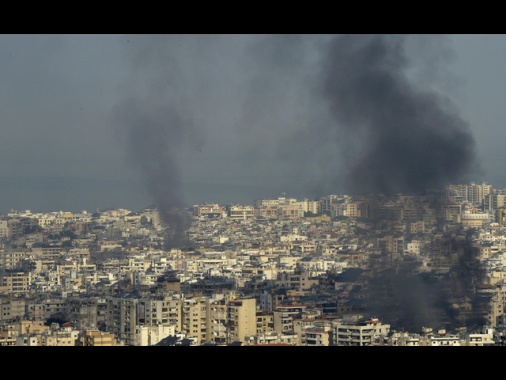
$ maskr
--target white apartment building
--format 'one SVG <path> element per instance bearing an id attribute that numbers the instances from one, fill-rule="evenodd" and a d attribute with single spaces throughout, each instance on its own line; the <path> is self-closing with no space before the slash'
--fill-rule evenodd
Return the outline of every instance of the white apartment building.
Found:
<path id="1" fill-rule="evenodd" d="M 369 346 L 374 345 L 377 340 L 381 341 L 387 337 L 390 332 L 390 324 L 384 324 L 377 318 L 360 318 L 355 321 L 351 320 L 349 322 L 344 319 L 338 320 L 332 322 L 334 345 L 339 346 Z"/>
<path id="2" fill-rule="evenodd" d="M 163 325 L 145 326 L 137 326 L 135 336 L 136 336 L 135 343 L 136 346 L 151 346 L 156 344 L 168 336 L 176 336 L 176 327 L 173 325 L 161 324 Z"/>
<path id="3" fill-rule="evenodd" d="M 491 346 L 495 345 L 494 334 L 494 329 L 489 326 L 484 326 L 481 333 L 465 333 L 463 345 L 468 346 Z"/>

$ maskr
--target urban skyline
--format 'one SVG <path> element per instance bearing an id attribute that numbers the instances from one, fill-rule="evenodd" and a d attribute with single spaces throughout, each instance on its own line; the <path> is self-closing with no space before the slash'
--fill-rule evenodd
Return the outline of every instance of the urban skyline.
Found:
<path id="1" fill-rule="evenodd" d="M 160 209 L 145 209 L 137 213 L 122 208 L 90 213 L 54 212 L 50 213 L 12 212 L 0 218 L 0 316 L 0 346 L 286 345 L 307 346 L 479 346 L 504 345 L 505 329 L 504 279 L 506 212 L 506 191 L 485 183 L 447 186 L 443 192 L 384 196 L 346 196 L 330 195 L 313 201 L 284 197 L 257 200 L 252 206 L 197 205 L 186 212 L 189 221 L 184 234 L 186 241 L 175 244 L 170 225 L 164 225 Z"/>
<path id="2" fill-rule="evenodd" d="M 31 209 L 35 211 L 67 210 L 74 211 L 124 207 L 135 210 L 159 203 L 159 196 L 169 194 L 189 205 L 203 203 L 251 203 L 256 198 L 277 196 L 283 193 L 298 198 L 312 198 L 334 193 L 345 193 L 350 168 L 362 159 L 372 164 L 374 160 L 348 152 L 349 161 L 342 155 L 344 148 L 340 141 L 346 130 L 329 128 L 327 124 L 332 118 L 322 97 L 314 96 L 323 83 L 336 83 L 325 77 L 318 61 L 332 50 L 326 44 L 344 40 L 344 47 L 359 46 L 363 41 L 347 41 L 336 35 L 63 35 L 0 35 L 0 69 L 6 81 L 1 91 L 2 128 L 5 137 L 0 142 L 0 211 Z M 465 173 L 469 181 L 490 183 L 499 188 L 506 186 L 502 167 L 503 107 L 498 102 L 502 99 L 505 37 L 501 35 L 445 35 L 381 36 L 364 38 L 365 42 L 380 41 L 386 49 L 386 57 L 397 57 L 390 68 L 400 68 L 399 85 L 413 84 L 411 93 L 418 97 L 418 91 L 438 95 L 438 106 L 457 119 L 474 143 L 477 167 Z M 153 191 L 152 179 L 161 177 L 150 164 L 160 159 L 168 165 L 161 173 L 171 173 L 161 191 Z M 160 134 L 171 138 L 161 156 L 149 155 Z M 455 163 L 473 151 L 456 143 Z M 340 61 L 339 72 L 345 72 L 351 59 Z M 350 104 L 333 104 L 340 109 L 349 110 Z M 388 140 L 373 149 L 388 148 Z M 138 144 L 145 136 L 146 147 Z M 354 148 L 362 142 L 350 141 Z"/>

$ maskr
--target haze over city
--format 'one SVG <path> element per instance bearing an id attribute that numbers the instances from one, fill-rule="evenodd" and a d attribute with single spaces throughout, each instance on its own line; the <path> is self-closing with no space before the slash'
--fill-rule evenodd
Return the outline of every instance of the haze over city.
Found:
<path id="1" fill-rule="evenodd" d="M 255 198 L 276 197 L 282 193 L 302 199 L 352 191 L 357 193 L 415 191 L 452 182 L 485 181 L 497 187 L 506 187 L 502 144 L 506 131 L 502 126 L 506 110 L 501 103 L 506 90 L 506 35 L 365 35 L 353 36 L 325 35 L 110 35 L 0 35 L 0 72 L 4 81 L 0 91 L 0 111 L 3 136 L 0 142 L 0 213 L 15 209 L 80 211 L 119 207 L 138 210 L 156 203 L 161 209 L 207 202 L 226 203 L 252 203 Z"/>

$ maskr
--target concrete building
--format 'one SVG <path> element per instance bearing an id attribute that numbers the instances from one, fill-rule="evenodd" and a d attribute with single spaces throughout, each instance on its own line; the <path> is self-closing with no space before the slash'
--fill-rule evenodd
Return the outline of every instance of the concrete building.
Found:
<path id="1" fill-rule="evenodd" d="M 8 322 L 25 318 L 27 314 L 27 306 L 26 299 L 22 298 L 18 298 L 13 295 L 9 294 L 5 294 L 0 296 L 0 321 Z"/>
<path id="2" fill-rule="evenodd" d="M 163 324 L 158 325 L 146 326 L 137 326 L 136 331 L 136 341 L 135 346 L 151 346 L 155 345 L 161 341 L 168 336 L 172 336 L 176 335 L 176 330 L 175 325 Z"/>
<path id="3" fill-rule="evenodd" d="M 181 332 L 187 337 L 191 339 L 194 338 L 196 341 L 196 345 L 200 345 L 207 342 L 207 329 L 208 323 L 207 316 L 208 302 L 207 297 L 196 296 L 196 297 L 187 298 L 182 300 L 182 317 Z"/>
<path id="4" fill-rule="evenodd" d="M 272 311 L 268 310 L 258 310 L 256 313 L 256 320 L 257 325 L 256 330 L 257 334 L 268 333 L 273 332 L 274 330 L 274 315 Z"/>
<path id="5" fill-rule="evenodd" d="M 331 343 L 332 326 L 314 326 L 304 329 L 301 338 L 301 346 L 329 346 Z"/>
<path id="6" fill-rule="evenodd" d="M 106 320 L 107 332 L 113 333 L 117 340 L 122 340 L 126 346 L 134 346 L 136 342 L 136 328 L 138 324 L 137 321 L 137 306 L 140 299 L 127 295 L 125 296 L 119 296 L 107 297 L 107 313 Z"/>
<path id="7" fill-rule="evenodd" d="M 333 211 L 337 206 L 339 204 L 343 202 L 345 198 L 341 196 L 335 195 L 327 195 L 329 196 L 320 197 L 318 203 L 319 201 L 319 211 L 331 215 Z"/>
<path id="8" fill-rule="evenodd" d="M 390 324 L 383 324 L 378 318 L 358 318 L 360 319 L 346 321 L 346 319 L 337 320 L 332 322 L 333 340 L 333 345 L 340 346 L 371 346 L 376 344 L 375 341 L 381 341 L 389 335 L 390 331 Z"/>
<path id="9" fill-rule="evenodd" d="M 116 340 L 114 334 L 106 332 L 95 330 L 85 330 L 80 334 L 79 341 L 79 346 L 92 347 L 116 346 L 121 345 Z"/>
<path id="10" fill-rule="evenodd" d="M 484 182 L 480 184 L 472 183 L 469 184 L 451 185 L 446 186 L 446 195 L 447 199 L 457 202 L 468 202 L 481 206 L 486 196 L 492 193 L 492 189 L 493 189 L 491 185 Z"/>
<path id="11" fill-rule="evenodd" d="M 494 338 L 494 329 L 489 326 L 483 326 L 482 333 L 472 333 L 466 332 L 464 335 L 464 341 L 462 345 L 467 346 L 492 346 L 496 345 Z"/>
<path id="12" fill-rule="evenodd" d="M 281 305 L 277 306 L 273 313 L 274 331 L 281 333 L 287 333 L 295 331 L 295 327 L 294 320 L 302 315 L 302 312 L 305 310 L 306 306 L 302 305 Z"/>
<path id="13" fill-rule="evenodd" d="M 181 299 L 175 298 L 168 294 L 157 296 L 147 299 L 141 299 L 138 303 L 138 324 L 142 326 L 148 326 L 169 325 L 173 326 L 177 332 L 182 331 L 182 306 L 183 302 Z"/>
<path id="14" fill-rule="evenodd" d="M 68 320 L 72 322 L 77 329 L 93 329 L 99 326 L 98 318 L 99 312 L 99 298 L 95 297 L 80 298 L 78 297 L 73 297 L 68 299 L 65 305 L 65 315 L 67 316 Z"/>
<path id="15" fill-rule="evenodd" d="M 232 206 L 228 206 L 228 217 L 232 220 L 251 220 L 255 218 L 255 210 L 253 206 L 247 205 L 230 205 Z"/>
<path id="16" fill-rule="evenodd" d="M 219 345 L 225 345 L 227 342 L 227 331 L 228 329 L 227 316 L 228 302 L 226 297 L 222 297 L 220 298 L 208 298 L 208 316 L 207 320 L 208 324 L 206 339 L 207 342 Z"/>
<path id="17" fill-rule="evenodd" d="M 27 293 L 30 291 L 32 280 L 32 273 L 16 272 L 5 272 L 2 274 L 0 274 L 0 288 L 6 289 L 7 293 L 11 294 L 16 293 Z"/>
<path id="18" fill-rule="evenodd" d="M 493 211 L 497 210 L 499 208 L 506 206 L 506 194 L 495 193 L 491 193 L 491 194 L 486 195 L 483 202 L 483 208 L 484 210 Z"/>
<path id="19" fill-rule="evenodd" d="M 295 273 L 283 272 L 278 274 L 275 282 L 277 287 L 285 287 L 292 288 L 298 290 L 309 290 L 314 286 L 318 285 L 319 281 L 317 278 L 312 278 L 306 273 L 297 270 Z"/>
<path id="20" fill-rule="evenodd" d="M 257 327 L 256 320 L 256 299 L 252 298 L 245 298 L 243 299 L 238 299 L 230 300 L 227 307 L 228 333 L 229 333 L 228 340 L 229 343 L 236 341 L 246 342 L 246 337 L 255 335 Z"/>
<path id="21" fill-rule="evenodd" d="M 200 205 L 194 205 L 194 215 L 198 217 L 209 218 L 223 218 L 227 216 L 227 210 L 223 207 L 218 204 L 204 204 Z"/>
<path id="22" fill-rule="evenodd" d="M 9 225 L 7 220 L 0 220 L 0 239 L 6 239 L 10 237 L 10 230 Z"/>

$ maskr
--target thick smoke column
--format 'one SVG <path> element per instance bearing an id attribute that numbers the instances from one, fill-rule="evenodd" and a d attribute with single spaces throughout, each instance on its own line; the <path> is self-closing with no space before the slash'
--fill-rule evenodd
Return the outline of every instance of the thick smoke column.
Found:
<path id="1" fill-rule="evenodd" d="M 148 190 L 154 199 L 162 221 L 172 230 L 169 245 L 175 246 L 183 242 L 184 232 L 184 226 L 181 209 L 184 205 L 184 201 L 180 186 L 181 182 L 179 170 L 175 153 L 184 135 L 185 121 L 183 116 L 169 105 L 158 105 L 131 100 L 126 102 L 117 111 L 117 116 L 122 123 L 128 144 L 128 150 L 132 160 L 139 167 Z"/>
<path id="2" fill-rule="evenodd" d="M 373 274 L 368 282 L 368 286 L 362 298 L 365 302 L 364 310 L 368 313 L 379 316 L 386 323 L 391 324 L 392 328 L 397 330 L 402 329 L 413 332 L 421 332 L 423 327 L 439 328 L 443 326 L 452 329 L 464 326 L 472 327 L 485 325 L 489 306 L 486 299 L 476 291 L 475 284 L 483 283 L 484 274 L 479 261 L 479 249 L 474 245 L 472 232 L 468 231 L 464 240 L 458 240 L 448 234 L 434 242 L 434 246 L 439 245 L 441 249 L 436 252 L 438 261 L 449 268 L 447 272 L 420 270 L 420 262 L 408 260 L 396 260 L 393 264 L 388 256 L 383 256 L 383 262 L 375 261 L 370 268 Z"/>
<path id="3" fill-rule="evenodd" d="M 184 122 L 179 112 L 170 106 L 156 105 L 130 100 L 123 105 L 118 111 L 118 116 L 123 122 L 124 131 L 128 144 L 128 151 L 133 162 L 139 166 L 148 189 L 156 201 L 162 218 L 166 218 L 173 207 L 183 206 L 183 199 L 180 187 L 180 174 L 176 159 L 176 153 L 184 132 Z"/>
<path id="4" fill-rule="evenodd" d="M 318 126 L 321 133 L 333 142 L 342 162 L 331 161 L 343 169 L 334 171 L 345 193 L 352 195 L 371 195 L 422 192 L 441 188 L 446 184 L 463 182 L 471 172 L 478 169 L 475 154 L 475 143 L 468 126 L 448 99 L 425 84 L 417 83 L 412 75 L 415 64 L 409 61 L 407 51 L 410 36 L 394 35 L 339 35 L 330 39 L 322 51 L 321 92 L 329 108 L 331 116 L 328 125 Z M 449 274 L 443 278 L 437 273 L 417 271 L 418 264 L 405 260 L 392 261 L 387 253 L 383 253 L 381 265 L 372 266 L 372 275 L 366 291 L 367 311 L 380 315 L 382 319 L 396 327 L 415 331 L 424 327 L 455 326 L 480 320 L 482 311 L 477 307 L 465 317 L 452 304 L 453 298 L 474 300 L 472 287 L 464 286 L 479 278 L 479 270 L 469 266 L 474 252 L 466 245 L 455 245 L 447 250 Z M 435 60 L 431 64 L 431 70 L 438 70 L 439 61 Z M 463 260 L 449 260 L 457 255 Z M 441 45 L 431 46 L 439 50 Z M 459 293 L 452 288 L 461 289 Z"/>
<path id="5" fill-rule="evenodd" d="M 374 35 L 341 35 L 330 40 L 324 56 L 322 84 L 324 97 L 328 102 L 332 115 L 341 130 L 338 136 L 340 150 L 345 161 L 344 188 L 348 194 L 395 193 L 419 192 L 462 180 L 475 165 L 475 144 L 467 125 L 451 107 L 450 102 L 434 91 L 424 90 L 414 85 L 408 76 L 409 63 L 405 51 L 406 36 Z"/>
<path id="6" fill-rule="evenodd" d="M 185 91 L 179 84 L 179 72 L 175 58 L 171 54 L 172 37 L 168 36 L 152 37 L 141 41 L 138 46 L 133 46 L 133 71 L 132 80 L 126 87 L 127 97 L 115 108 L 114 121 L 119 137 L 126 140 L 128 156 L 132 163 L 139 168 L 147 189 L 155 201 L 162 220 L 168 227 L 167 245 L 171 247 L 181 245 L 184 241 L 185 219 L 181 209 L 185 204 L 181 186 L 181 175 L 177 157 L 177 153 L 188 143 L 194 143 L 196 134 L 189 109 L 191 105 L 185 97 Z"/>

